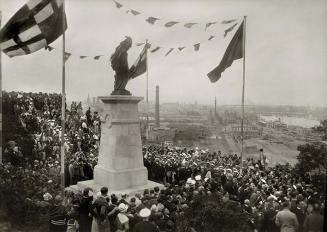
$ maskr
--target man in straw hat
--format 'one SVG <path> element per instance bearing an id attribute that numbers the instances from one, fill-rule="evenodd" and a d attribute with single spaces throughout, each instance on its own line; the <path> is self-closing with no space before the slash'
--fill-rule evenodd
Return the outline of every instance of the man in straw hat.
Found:
<path id="1" fill-rule="evenodd" d="M 136 232 L 158 232 L 158 229 L 153 223 L 149 222 L 149 218 L 151 214 L 151 210 L 147 208 L 143 208 L 139 213 L 139 215 L 142 219 L 142 221 L 138 222 L 135 226 L 133 231 Z"/>

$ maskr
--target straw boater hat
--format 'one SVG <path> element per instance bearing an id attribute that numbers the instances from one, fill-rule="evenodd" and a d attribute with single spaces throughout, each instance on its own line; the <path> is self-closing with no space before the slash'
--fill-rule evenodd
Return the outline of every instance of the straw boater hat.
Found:
<path id="1" fill-rule="evenodd" d="M 151 210 L 147 208 L 145 208 L 141 210 L 139 214 L 141 216 L 139 217 L 145 218 L 149 217 L 151 214 Z"/>

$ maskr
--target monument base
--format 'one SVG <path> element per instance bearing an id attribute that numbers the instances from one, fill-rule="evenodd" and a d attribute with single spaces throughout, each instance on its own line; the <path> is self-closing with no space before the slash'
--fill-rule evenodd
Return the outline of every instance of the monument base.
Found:
<path id="1" fill-rule="evenodd" d="M 164 187 L 164 185 L 151 181 L 146 181 L 148 182 L 144 185 L 138 186 L 134 186 L 129 188 L 117 190 L 113 190 L 109 188 L 109 195 L 114 193 L 116 195 L 119 197 L 123 194 L 127 194 L 131 196 L 135 195 L 137 193 L 144 193 L 142 192 L 146 189 L 153 189 L 154 187 L 158 187 L 161 189 L 165 188 Z M 77 191 L 82 192 L 84 188 L 89 187 L 93 189 L 94 193 L 95 194 L 100 191 L 100 190 L 102 186 L 94 182 L 94 180 L 89 180 L 87 181 L 81 181 L 76 184 L 78 185 L 70 186 L 69 188 L 74 191 Z"/>

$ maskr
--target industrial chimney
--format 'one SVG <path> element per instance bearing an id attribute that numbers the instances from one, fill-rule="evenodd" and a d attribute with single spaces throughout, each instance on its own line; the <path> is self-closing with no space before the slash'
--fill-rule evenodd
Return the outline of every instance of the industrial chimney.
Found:
<path id="1" fill-rule="evenodd" d="M 155 112 L 155 125 L 156 127 L 160 127 L 160 118 L 159 103 L 159 86 L 156 86 L 156 97 Z"/>

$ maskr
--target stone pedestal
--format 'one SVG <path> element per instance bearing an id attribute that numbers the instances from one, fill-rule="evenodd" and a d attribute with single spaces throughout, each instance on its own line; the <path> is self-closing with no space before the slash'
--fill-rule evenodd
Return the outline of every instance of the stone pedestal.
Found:
<path id="1" fill-rule="evenodd" d="M 79 188 L 91 187 L 98 190 L 100 187 L 105 186 L 109 188 L 110 192 L 123 192 L 128 193 L 140 191 L 147 188 L 161 185 L 154 182 L 148 181 L 148 173 L 143 164 L 142 145 L 141 141 L 140 126 L 138 111 L 138 103 L 144 98 L 124 95 L 112 95 L 108 96 L 99 97 L 104 104 L 103 120 L 101 127 L 101 134 L 99 154 L 98 164 L 94 168 L 94 181 L 84 181 L 77 184 Z"/>

